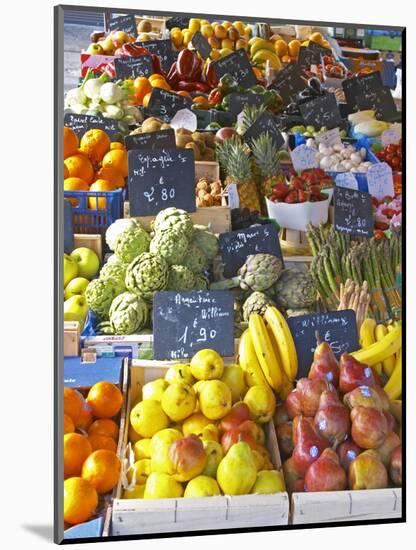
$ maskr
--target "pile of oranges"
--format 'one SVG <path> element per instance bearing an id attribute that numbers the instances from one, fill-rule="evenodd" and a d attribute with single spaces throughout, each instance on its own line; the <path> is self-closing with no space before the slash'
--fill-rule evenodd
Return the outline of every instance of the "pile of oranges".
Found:
<path id="1" fill-rule="evenodd" d="M 148 77 L 137 77 L 133 82 L 133 91 L 134 99 L 133 103 L 135 104 L 147 106 L 152 92 L 153 88 L 160 88 L 167 91 L 172 91 L 168 83 L 163 75 L 155 73 Z"/>
<path id="2" fill-rule="evenodd" d="M 123 397 L 119 388 L 110 382 L 100 381 L 91 387 L 86 398 L 78 391 L 68 387 L 64 388 L 64 518 L 67 525 L 73 525 L 84 522 L 91 518 L 97 510 L 100 495 L 107 493 L 112 490 L 117 483 L 120 475 L 120 461 L 116 454 L 119 427 L 114 418 L 119 412 L 123 402 Z"/>
<path id="3" fill-rule="evenodd" d="M 79 141 L 75 132 L 70 127 L 64 127 L 64 191 L 113 191 L 125 186 L 125 179 L 128 174 L 128 161 L 127 152 L 123 144 L 119 142 L 112 142 L 106 133 L 100 129 L 91 129 L 86 132 Z M 105 209 L 107 199 L 91 196 L 88 201 L 88 208 L 93 209 Z M 70 204 L 77 206 L 78 200 L 73 197 Z"/>

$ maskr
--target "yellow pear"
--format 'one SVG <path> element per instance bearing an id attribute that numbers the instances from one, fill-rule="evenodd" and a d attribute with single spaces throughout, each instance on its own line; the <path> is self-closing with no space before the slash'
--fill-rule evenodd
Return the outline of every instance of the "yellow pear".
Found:
<path id="1" fill-rule="evenodd" d="M 204 427 L 200 436 L 201 440 L 204 441 L 214 441 L 219 442 L 219 429 L 215 424 L 211 423 Z"/>
<path id="2" fill-rule="evenodd" d="M 179 364 L 173 366 L 169 368 L 165 375 L 165 380 L 170 383 L 175 382 L 184 382 L 187 384 L 192 385 L 196 382 L 191 372 L 189 364 Z"/>
<path id="3" fill-rule="evenodd" d="M 224 369 L 224 363 L 222 357 L 214 350 L 208 349 L 204 349 L 197 352 L 191 359 L 190 367 L 192 375 L 198 380 L 206 380 L 219 379 L 222 377 Z"/>
<path id="4" fill-rule="evenodd" d="M 229 365 L 231 366 L 225 367 L 223 375 L 221 379 L 223 382 L 227 384 L 231 391 L 233 404 L 243 398 L 247 390 L 247 387 L 245 382 L 244 373 L 240 366 L 236 365 Z"/>
<path id="5" fill-rule="evenodd" d="M 128 441 L 134 444 L 141 439 L 141 436 L 136 432 L 131 424 L 132 423 L 129 423 L 128 434 Z"/>
<path id="6" fill-rule="evenodd" d="M 193 413 L 196 405 L 196 395 L 194 389 L 189 385 L 183 382 L 172 382 L 168 387 L 163 394 L 161 402 L 162 409 L 171 420 L 175 422 L 179 422 L 185 419 Z"/>
<path id="7" fill-rule="evenodd" d="M 285 483 L 282 472 L 275 470 L 263 470 L 258 472 L 257 478 L 251 491 L 252 494 L 269 494 L 282 492 L 286 491 Z"/>
<path id="8" fill-rule="evenodd" d="M 221 418 L 227 414 L 230 410 L 232 405 L 232 398 L 231 391 L 225 383 L 219 380 L 209 380 L 203 385 L 199 396 L 199 400 L 201 411 L 206 417 L 212 420 L 216 420 Z"/>
<path id="9" fill-rule="evenodd" d="M 143 386 L 142 391 L 143 400 L 153 399 L 160 402 L 163 394 L 165 390 L 169 385 L 168 381 L 164 380 L 165 379 L 160 378 L 147 383 Z"/>
<path id="10" fill-rule="evenodd" d="M 123 491 L 122 496 L 123 499 L 140 499 L 144 497 L 144 495 L 145 485 L 136 485 L 132 487 L 129 487 Z"/>
<path id="11" fill-rule="evenodd" d="M 260 385 L 256 385 L 249 388 L 244 398 L 244 402 L 248 405 L 253 420 L 259 423 L 268 423 L 273 417 L 276 406 L 276 399 L 272 390 L 266 386 Z"/>
<path id="12" fill-rule="evenodd" d="M 206 381 L 204 380 L 198 380 L 197 382 L 193 384 L 193 388 L 197 396 L 199 397 L 200 392 L 202 389 L 202 388 Z"/>
<path id="13" fill-rule="evenodd" d="M 131 410 L 130 417 L 130 421 L 133 428 L 139 435 L 145 438 L 150 438 L 159 431 L 165 429 L 169 424 L 169 418 L 163 410 L 160 402 L 153 400 L 147 400 L 139 403 Z"/>
<path id="14" fill-rule="evenodd" d="M 183 488 L 181 484 L 168 475 L 164 473 L 152 472 L 147 479 L 144 492 L 144 498 L 147 499 L 174 498 L 179 498 L 183 496 Z"/>
<path id="15" fill-rule="evenodd" d="M 184 494 L 184 498 L 193 498 L 214 496 L 218 496 L 221 494 L 220 489 L 215 479 L 212 478 L 205 475 L 200 475 L 189 481 L 185 489 Z"/>
<path id="16" fill-rule="evenodd" d="M 147 478 L 151 472 L 151 462 L 149 458 L 145 458 L 137 461 L 129 468 L 127 472 L 127 476 L 129 483 L 133 483 L 136 485 L 145 485 Z"/>
<path id="17" fill-rule="evenodd" d="M 151 456 L 151 452 L 150 448 L 151 444 L 151 439 L 149 438 L 144 438 L 136 442 L 133 446 L 133 450 L 136 462 L 137 461 L 143 459 L 150 458 Z"/>
<path id="18" fill-rule="evenodd" d="M 257 471 L 263 470 L 262 469 L 262 468 L 265 462 L 265 459 L 263 455 L 258 451 L 254 449 L 252 449 L 252 452 L 253 456 L 256 466 Z"/>
<path id="19" fill-rule="evenodd" d="M 203 444 L 206 455 L 206 463 L 204 468 L 202 472 L 202 475 L 211 477 L 215 478 L 219 464 L 223 458 L 224 454 L 222 446 L 218 442 L 209 440 L 210 441 L 203 441 Z"/>
<path id="20" fill-rule="evenodd" d="M 249 445 L 242 441 L 235 444 L 231 447 L 226 455 L 219 464 L 217 472 L 217 480 L 222 492 L 226 495 L 238 495 L 249 494 L 257 478 L 257 471 L 254 459 Z"/>
<path id="21" fill-rule="evenodd" d="M 201 413 L 195 413 L 190 416 L 184 420 L 182 427 L 182 431 L 185 436 L 192 434 L 192 433 L 201 437 L 203 428 L 209 424 L 211 424 L 211 420 L 207 418 Z"/>
<path id="22" fill-rule="evenodd" d="M 168 429 L 162 430 L 153 436 L 150 446 L 151 456 L 151 468 L 152 472 L 159 472 L 171 475 L 174 473 L 174 467 L 169 456 L 169 451 L 172 444 L 184 436 L 177 430 L 170 428 L 166 428 Z"/>

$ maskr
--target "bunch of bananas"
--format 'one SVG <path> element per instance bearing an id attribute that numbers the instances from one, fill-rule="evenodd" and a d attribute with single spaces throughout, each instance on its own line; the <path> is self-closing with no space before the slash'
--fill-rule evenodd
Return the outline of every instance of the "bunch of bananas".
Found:
<path id="1" fill-rule="evenodd" d="M 352 354 L 357 360 L 374 368 L 380 376 L 384 373 L 388 380 L 384 388 L 390 399 L 394 400 L 401 396 L 402 390 L 402 331 L 401 324 L 398 322 L 392 325 L 376 324 L 375 320 L 367 318 L 362 324 L 360 330 L 360 341 L 361 349 Z"/>
<path id="2" fill-rule="evenodd" d="M 283 400 L 293 390 L 293 385 L 298 369 L 298 364 L 296 350 L 292 335 L 285 319 L 281 312 L 275 307 L 268 307 L 263 317 L 259 314 L 253 313 L 249 319 L 249 327 L 241 336 L 239 347 L 239 363 L 244 371 L 248 385 L 269 385 Z"/>

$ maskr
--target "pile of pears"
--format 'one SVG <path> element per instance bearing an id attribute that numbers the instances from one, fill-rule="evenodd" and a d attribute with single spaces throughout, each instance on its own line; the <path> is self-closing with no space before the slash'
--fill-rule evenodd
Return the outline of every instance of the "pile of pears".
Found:
<path id="1" fill-rule="evenodd" d="M 213 350 L 205 349 L 196 353 L 189 364 L 180 364 L 170 367 L 164 377 L 146 383 L 142 388 L 140 401 L 135 404 L 130 413 L 129 442 L 131 450 L 124 482 L 123 498 L 141 498 L 150 499 L 186 497 L 191 498 L 224 495 L 267 494 L 285 491 L 283 473 L 275 469 L 265 444 L 266 440 L 263 425 L 273 419 L 276 407 L 275 397 L 270 387 L 258 385 L 247 387 L 242 369 L 237 365 L 224 366 L 223 358 Z"/>
<path id="2" fill-rule="evenodd" d="M 298 380 L 296 387 L 287 397 L 284 403 L 277 407 L 274 419 L 280 452 L 285 460 L 283 467 L 288 492 L 356 490 L 379 489 L 402 484 L 401 418 L 382 386 L 381 380 L 375 370 L 359 362 L 347 353 L 342 354 L 338 363 L 328 343 L 324 342 L 317 346 L 308 376 Z"/>

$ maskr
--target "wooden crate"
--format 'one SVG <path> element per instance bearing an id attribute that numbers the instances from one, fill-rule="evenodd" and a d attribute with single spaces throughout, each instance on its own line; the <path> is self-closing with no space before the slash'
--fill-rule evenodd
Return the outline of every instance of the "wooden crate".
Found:
<path id="1" fill-rule="evenodd" d="M 101 263 L 102 259 L 102 236 L 99 234 L 83 234 L 75 233 L 74 236 L 74 248 L 84 247 L 89 248 L 95 252 L 98 256 Z"/>
<path id="2" fill-rule="evenodd" d="M 113 500 L 111 534 L 115 536 L 196 531 L 214 529 L 225 529 L 279 525 L 288 524 L 289 500 L 287 492 L 268 495 L 223 496 L 187 499 L 157 499 L 153 500 L 135 499 L 121 499 L 122 487 L 120 480 L 117 490 L 117 498 Z M 156 378 L 163 377 L 168 367 L 178 362 L 133 361 L 130 371 L 130 386 L 128 402 L 127 419 L 133 402 L 139 397 L 142 385 Z M 266 427 L 266 444 L 270 450 L 272 461 L 276 469 L 280 469 L 281 463 L 274 427 L 271 421 Z M 128 433 L 128 421 L 125 426 L 124 444 L 127 453 Z"/>
<path id="3" fill-rule="evenodd" d="M 220 167 L 218 162 L 212 161 L 195 161 L 195 180 L 197 181 L 201 178 L 206 178 L 210 182 L 216 181 L 220 179 Z"/>
<path id="4" fill-rule="evenodd" d="M 152 30 L 149 32 L 160 34 L 164 33 L 163 32 L 166 28 L 166 22 L 167 18 L 162 18 L 146 16 L 135 16 L 135 20 L 137 29 L 138 30 L 139 23 L 144 20 L 149 21 L 150 21 L 152 25 Z"/>
<path id="5" fill-rule="evenodd" d="M 402 493 L 401 488 L 391 488 L 387 489 L 325 492 L 309 493 L 292 493 L 290 524 L 312 524 L 331 522 L 362 521 L 367 520 L 400 518 L 402 514 Z"/>
<path id="6" fill-rule="evenodd" d="M 73 356 L 80 356 L 80 327 L 78 321 L 64 321 L 64 338 L 63 342 L 64 352 L 64 357 Z"/>

